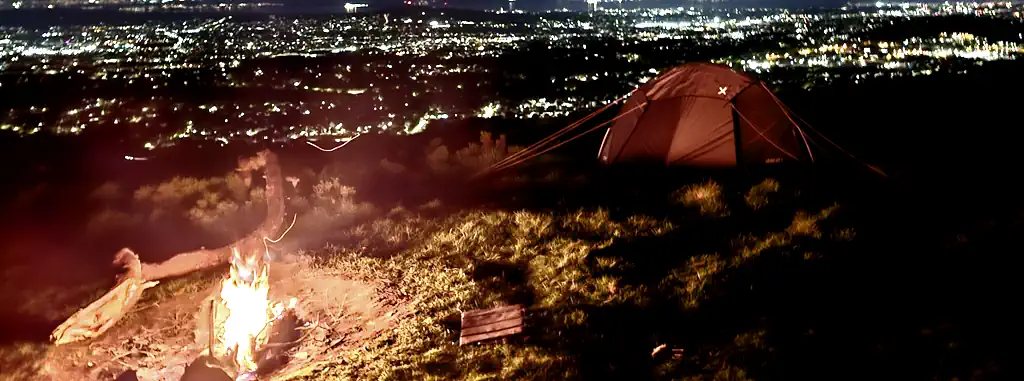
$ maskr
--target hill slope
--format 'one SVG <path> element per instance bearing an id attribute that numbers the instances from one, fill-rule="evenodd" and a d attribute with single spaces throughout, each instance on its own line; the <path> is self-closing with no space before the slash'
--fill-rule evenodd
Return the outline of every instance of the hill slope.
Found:
<path id="1" fill-rule="evenodd" d="M 857 190 L 843 192 L 788 177 L 767 178 L 755 175 L 691 181 L 690 185 L 657 187 L 650 184 L 614 187 L 602 182 L 557 181 L 555 186 L 515 191 L 521 199 L 465 206 L 441 201 L 376 214 L 368 222 L 330 230 L 330 247 L 299 252 L 313 261 L 312 271 L 359 284 L 372 284 L 376 294 L 387 295 L 403 310 L 386 329 L 353 342 L 343 354 L 309 355 L 279 379 L 335 380 L 350 379 L 706 379 L 710 380 L 787 379 L 913 379 L 996 378 L 1009 360 L 1003 350 L 1013 340 L 1002 333 L 1014 326 L 1005 303 L 995 303 L 1009 291 L 1007 268 L 997 251 L 1021 229 L 1020 213 L 970 215 L 949 207 L 944 218 L 924 213 L 933 199 L 913 201 L 889 190 L 878 194 Z M 524 335 L 496 343 L 458 347 L 459 312 L 512 303 L 528 306 L 528 329 Z M 47 369 L 35 356 L 52 359 L 56 350 L 43 344 L 5 348 L 5 375 L 9 380 Z M 185 289 L 194 292 L 210 289 L 217 282 L 206 275 L 158 286 L 148 302 L 158 302 Z M 284 248 L 308 247 L 325 233 L 302 218 Z M 123 323 L 153 331 L 167 326 L 158 318 Z M 142 354 L 109 365 L 111 373 L 149 355 Z M 936 199 L 949 199 L 939 188 Z M 327 325 L 343 322 L 324 318 Z"/>

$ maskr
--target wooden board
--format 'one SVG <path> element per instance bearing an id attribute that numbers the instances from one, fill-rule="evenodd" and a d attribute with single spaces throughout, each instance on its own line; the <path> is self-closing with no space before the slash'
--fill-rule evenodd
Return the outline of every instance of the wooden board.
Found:
<path id="1" fill-rule="evenodd" d="M 498 307 L 490 309 L 469 311 L 462 313 L 460 340 L 460 345 L 503 337 L 521 333 L 523 329 L 523 322 L 524 308 L 520 305 Z"/>

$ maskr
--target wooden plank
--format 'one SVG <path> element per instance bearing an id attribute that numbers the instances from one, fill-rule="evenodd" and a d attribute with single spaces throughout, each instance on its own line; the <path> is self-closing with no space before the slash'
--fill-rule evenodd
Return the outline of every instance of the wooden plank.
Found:
<path id="1" fill-rule="evenodd" d="M 522 333 L 523 328 L 522 326 L 518 326 L 499 331 L 495 331 L 466 337 L 460 337 L 460 345 L 463 345 L 486 340 L 499 338 L 502 337 Z"/>
<path id="2" fill-rule="evenodd" d="M 501 321 L 516 318 L 522 318 L 522 309 L 515 309 L 517 310 L 508 311 L 485 315 L 478 315 L 467 317 L 463 317 L 462 322 L 462 328 L 465 329 L 488 324 L 492 322 Z"/>
<path id="3" fill-rule="evenodd" d="M 485 315 L 495 313 L 499 313 L 508 311 L 521 310 L 523 307 L 520 305 L 511 305 L 509 306 L 504 306 L 487 309 L 484 309 L 468 311 L 462 313 L 463 318 L 475 316 Z"/>
<path id="4" fill-rule="evenodd" d="M 522 317 L 514 317 L 502 321 L 492 322 L 488 324 L 481 325 L 468 328 L 463 327 L 461 334 L 463 336 L 469 336 L 492 331 L 502 330 L 522 325 Z"/>
<path id="5" fill-rule="evenodd" d="M 460 335 L 460 345 L 521 333 L 523 329 L 523 321 L 524 309 L 520 304 L 489 309 L 469 311 L 462 314 L 462 329 Z"/>

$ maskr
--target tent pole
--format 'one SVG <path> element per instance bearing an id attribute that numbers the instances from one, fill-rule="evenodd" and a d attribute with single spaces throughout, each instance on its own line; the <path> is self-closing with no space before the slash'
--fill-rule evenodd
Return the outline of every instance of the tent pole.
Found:
<path id="1" fill-rule="evenodd" d="M 733 129 L 735 149 L 735 158 L 737 166 L 741 166 L 743 157 L 742 156 L 742 142 L 740 133 L 741 127 L 740 119 L 734 98 L 729 101 L 732 105 L 732 109 Z"/>

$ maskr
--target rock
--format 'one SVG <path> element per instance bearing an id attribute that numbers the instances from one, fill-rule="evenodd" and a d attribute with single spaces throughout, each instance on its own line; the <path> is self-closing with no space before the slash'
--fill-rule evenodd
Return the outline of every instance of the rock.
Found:
<path id="1" fill-rule="evenodd" d="M 220 368 L 220 363 L 214 358 L 210 356 L 201 356 L 186 367 L 179 381 L 234 381 L 232 377 L 227 374 L 224 370 Z"/>
<path id="2" fill-rule="evenodd" d="M 132 370 L 128 370 L 123 373 L 116 378 L 115 381 L 140 381 L 136 373 L 136 371 Z"/>

